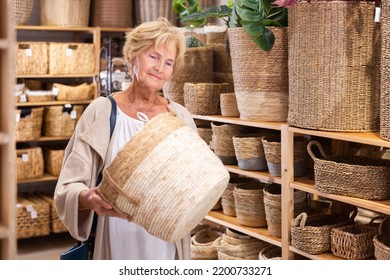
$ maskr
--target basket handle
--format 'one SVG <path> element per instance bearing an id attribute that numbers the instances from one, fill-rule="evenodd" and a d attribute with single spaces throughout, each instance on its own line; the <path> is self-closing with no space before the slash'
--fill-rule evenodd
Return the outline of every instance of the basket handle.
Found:
<path id="1" fill-rule="evenodd" d="M 305 212 L 300 213 L 295 219 L 294 218 L 293 225 L 294 227 L 298 227 L 298 225 L 300 229 L 303 229 L 306 223 L 306 221 L 308 217 L 307 213 Z"/>
<path id="2" fill-rule="evenodd" d="M 312 146 L 316 146 L 319 150 L 323 158 L 326 158 L 327 156 L 322 146 L 318 141 L 314 140 L 313 140 L 309 142 L 307 146 L 307 150 L 309 154 L 313 160 L 318 159 L 314 154 L 312 150 Z"/>
<path id="3" fill-rule="evenodd" d="M 390 234 L 390 218 L 388 217 L 384 219 L 381 223 L 379 227 L 379 233 L 382 234 Z"/>
<path id="4" fill-rule="evenodd" d="M 373 217 L 367 225 L 368 226 L 372 226 L 375 220 L 382 219 L 385 217 L 383 215 L 379 215 L 374 217 Z"/>

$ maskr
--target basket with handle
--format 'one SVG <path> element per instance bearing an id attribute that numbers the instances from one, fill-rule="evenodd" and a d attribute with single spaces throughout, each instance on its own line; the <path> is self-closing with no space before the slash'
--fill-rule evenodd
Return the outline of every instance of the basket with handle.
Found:
<path id="1" fill-rule="evenodd" d="M 18 149 L 16 151 L 16 169 L 17 181 L 21 181 L 29 179 L 38 178 L 43 177 L 44 173 L 44 162 L 43 155 L 41 147 L 32 147 L 34 148 Z"/>
<path id="2" fill-rule="evenodd" d="M 327 155 L 321 145 L 318 141 L 310 141 L 307 146 L 308 153 L 314 161 L 314 174 L 315 182 L 314 187 L 321 192 L 360 198 L 365 199 L 382 200 L 390 198 L 390 160 L 357 156 L 335 155 Z M 313 147 L 317 147 L 320 152 L 321 158 L 317 157 L 313 151 Z"/>
<path id="3" fill-rule="evenodd" d="M 273 245 L 270 244 L 270 245 L 262 249 L 259 254 L 259 260 L 280 260 L 282 259 L 282 255 L 281 248 L 277 246 Z"/>
<path id="4" fill-rule="evenodd" d="M 40 138 L 42 129 L 43 115 L 44 107 L 36 107 L 38 108 L 24 109 L 16 109 L 16 116 L 15 137 L 18 142 L 19 141 L 36 140 Z"/>
<path id="5" fill-rule="evenodd" d="M 374 251 L 375 258 L 379 260 L 390 260 L 390 217 L 386 217 L 381 223 L 379 227 L 379 234 L 376 235 L 373 240 L 375 250 Z"/>
<path id="6" fill-rule="evenodd" d="M 194 234 L 191 239 L 191 259 L 196 260 L 214 260 L 218 259 L 218 254 L 216 249 L 213 244 L 217 238 L 221 237 L 223 232 L 214 229 L 210 228 L 205 228 L 200 230 Z"/>
<path id="7" fill-rule="evenodd" d="M 48 44 L 45 42 L 26 42 L 16 42 L 15 59 L 15 75 L 35 75 L 48 74 L 48 67 L 49 63 L 48 52 Z"/>

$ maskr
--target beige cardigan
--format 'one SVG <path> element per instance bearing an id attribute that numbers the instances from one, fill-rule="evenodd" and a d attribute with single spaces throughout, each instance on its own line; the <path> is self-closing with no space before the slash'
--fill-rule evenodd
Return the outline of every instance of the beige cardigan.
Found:
<path id="1" fill-rule="evenodd" d="M 96 180 L 106 158 L 106 154 L 111 151 L 112 147 L 109 142 L 111 103 L 108 98 L 100 97 L 92 102 L 86 109 L 78 122 L 75 131 L 66 148 L 64 159 L 61 171 L 55 190 L 54 199 L 58 214 L 63 223 L 66 225 L 70 233 L 75 240 L 85 241 L 88 237 L 91 229 L 93 217 L 93 210 L 78 211 L 80 191 L 87 190 L 91 187 L 96 187 Z M 98 220 L 95 244 L 94 259 L 111 259 L 109 237 L 108 220 L 104 217 L 99 216 Z M 168 106 L 170 110 L 175 112 L 177 116 L 181 119 L 188 125 L 196 130 L 196 126 L 189 112 L 182 106 L 174 102 L 170 101 Z M 190 259 L 190 235 L 176 243 L 177 252 L 176 259 Z"/>

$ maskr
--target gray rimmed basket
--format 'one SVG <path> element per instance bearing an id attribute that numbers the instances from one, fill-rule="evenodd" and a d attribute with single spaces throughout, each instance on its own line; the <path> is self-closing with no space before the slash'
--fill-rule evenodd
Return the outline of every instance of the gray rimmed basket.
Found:
<path id="1" fill-rule="evenodd" d="M 263 136 L 259 135 L 252 135 L 249 134 L 245 135 L 241 135 L 233 136 L 233 141 L 234 149 L 238 164 L 238 168 L 245 170 L 254 170 L 256 171 L 267 170 L 267 163 L 265 159 L 263 144 L 262 140 Z"/>

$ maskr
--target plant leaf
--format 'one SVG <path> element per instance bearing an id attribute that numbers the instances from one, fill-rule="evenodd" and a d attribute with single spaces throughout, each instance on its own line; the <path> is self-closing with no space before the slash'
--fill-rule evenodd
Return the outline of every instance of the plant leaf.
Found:
<path id="1" fill-rule="evenodd" d="M 252 37 L 252 38 L 255 42 L 262 50 L 267 51 L 271 50 L 273 46 L 275 41 L 275 37 L 273 33 L 269 30 L 265 28 L 264 33 L 259 37 Z"/>
<path id="2" fill-rule="evenodd" d="M 260 35 L 264 33 L 265 26 L 264 28 L 264 25 L 258 22 L 259 23 L 255 23 L 249 22 L 241 21 L 241 23 L 243 27 L 248 34 L 253 37 L 257 37 L 262 36 Z"/>
<path id="3" fill-rule="evenodd" d="M 237 6 L 236 9 L 237 13 L 241 19 L 246 21 L 253 22 L 261 22 L 263 18 L 257 12 L 247 9 L 241 8 Z"/>

